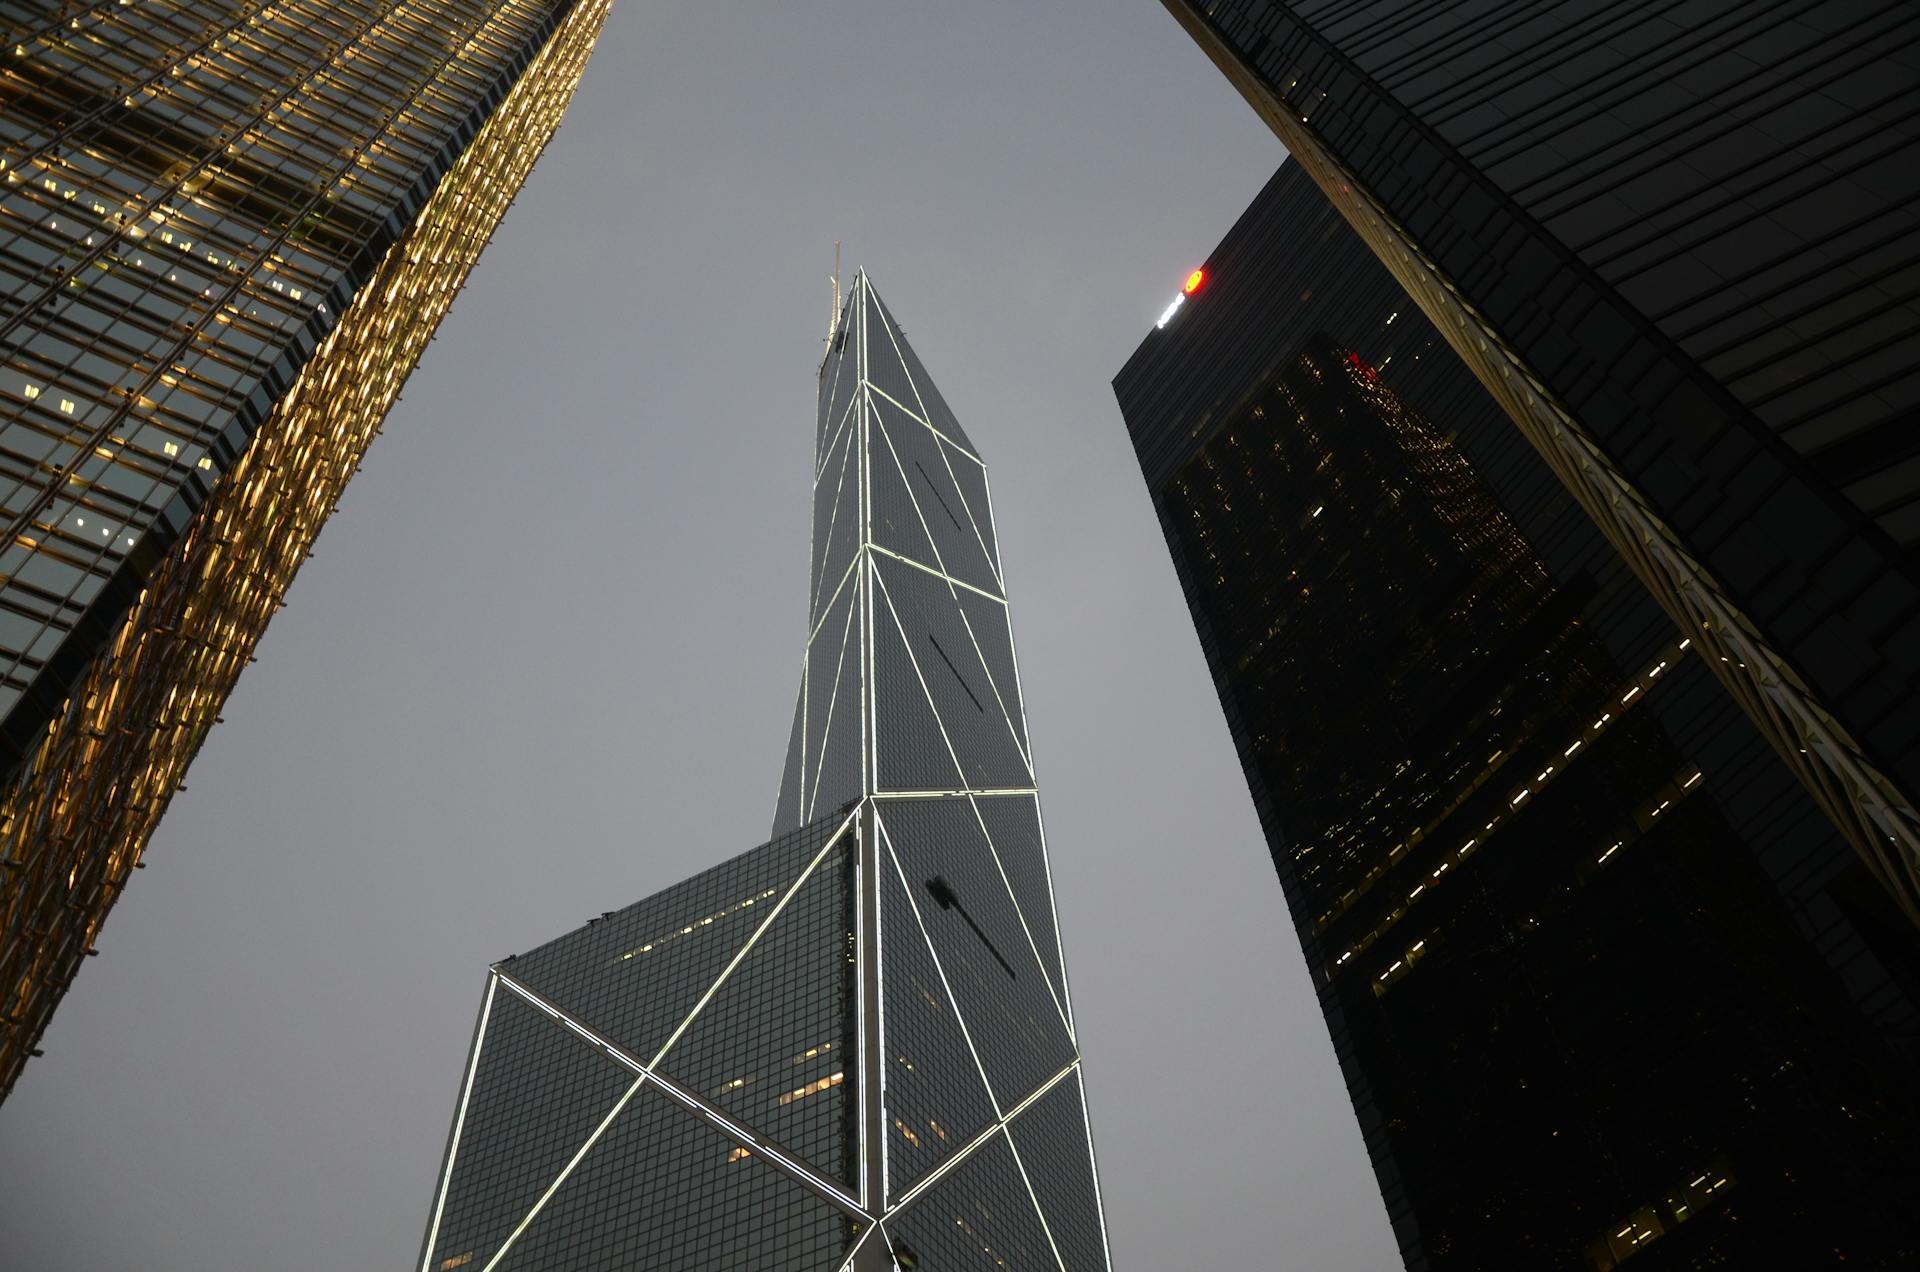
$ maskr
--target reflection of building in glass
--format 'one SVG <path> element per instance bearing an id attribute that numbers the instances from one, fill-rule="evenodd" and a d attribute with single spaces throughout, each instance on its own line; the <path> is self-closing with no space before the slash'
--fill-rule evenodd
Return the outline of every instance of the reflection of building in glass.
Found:
<path id="1" fill-rule="evenodd" d="M 625 1266 L 668 1269 L 1008 1268 L 1095 1272 L 1108 1266 L 1088 1125 L 984 465 L 863 273 L 855 278 L 820 375 L 808 651 L 770 843 L 493 969 L 420 1265 L 422 1270 Z"/>
<path id="2" fill-rule="evenodd" d="M 124 2 L 10 11 L 0 95 L 0 350 L 0 502 L 0 865 L 0 1095 L 10 1088 L 310 546 L 440 319 L 554 129 L 579 79 L 610 0 L 503 5 L 457 0 L 398 6 L 362 2 L 258 4 Z"/>
<path id="3" fill-rule="evenodd" d="M 1573 5 L 1557 0 L 1351 0 L 1164 0 L 1536 448 L 1675 624 L 1689 631 L 1713 671 L 1917 925 L 1920 907 L 1920 290 L 1916 290 L 1920 68 L 1911 0 L 1650 0 L 1629 5 Z"/>
<path id="4" fill-rule="evenodd" d="M 1562 488 L 1297 167 L 1286 165 L 1206 263 L 1207 284 L 1127 362 L 1115 385 L 1243 763 L 1398 1239 L 1409 1268 L 1792 1266 L 1899 1266 L 1920 1240 L 1904 1196 L 1910 1192 L 1916 965 L 1906 920 L 1702 664 L 1698 642 L 1672 626 Z"/>

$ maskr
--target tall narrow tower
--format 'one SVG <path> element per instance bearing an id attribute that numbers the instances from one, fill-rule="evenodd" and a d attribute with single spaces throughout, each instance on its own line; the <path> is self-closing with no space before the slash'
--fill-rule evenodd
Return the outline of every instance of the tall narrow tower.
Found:
<path id="1" fill-rule="evenodd" d="M 771 842 L 493 969 L 420 1262 L 421 1272 L 619 1266 L 669 1268 L 1106 1270 L 1108 1263 L 1086 1109 L 983 464 L 863 272 L 852 282 L 821 371 L 807 654 Z"/>

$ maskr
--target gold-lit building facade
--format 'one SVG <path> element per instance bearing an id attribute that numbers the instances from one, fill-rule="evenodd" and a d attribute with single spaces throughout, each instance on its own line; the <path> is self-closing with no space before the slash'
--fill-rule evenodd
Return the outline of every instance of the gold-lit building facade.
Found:
<path id="1" fill-rule="evenodd" d="M 0 1094 L 10 1091 L 302 561 L 428 341 L 563 115 L 611 2 L 231 3 L 120 0 L 98 5 L 6 5 L 0 99 L 0 508 L 8 521 L 0 577 Z"/>

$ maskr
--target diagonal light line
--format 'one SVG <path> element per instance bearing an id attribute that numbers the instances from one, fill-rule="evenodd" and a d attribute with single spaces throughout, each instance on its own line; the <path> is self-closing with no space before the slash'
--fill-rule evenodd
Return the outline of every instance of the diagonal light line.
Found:
<path id="1" fill-rule="evenodd" d="M 1033 792 L 1035 819 L 1040 841 L 1041 859 L 1048 897 L 1048 907 L 1053 918 L 1056 956 L 1055 966 L 1058 970 L 1062 1000 L 1070 1035 L 1073 1031 L 1070 981 L 1067 973 L 1064 952 L 1064 940 L 1060 930 L 1059 911 L 1053 885 L 1049 855 L 1046 845 L 1045 820 L 1040 808 L 1037 786 Z"/>
<path id="2" fill-rule="evenodd" d="M 514 1230 L 480 1272 L 490 1272 L 501 1260 L 546 1204 L 647 1080 L 643 1073 L 627 1090 L 534 1205 L 532 1209 Z"/>
<path id="3" fill-rule="evenodd" d="M 855 608 L 850 605 L 842 637 L 842 641 L 835 667 L 833 689 L 830 695 L 820 737 L 820 753 L 816 760 L 812 798 L 808 801 L 805 820 L 811 820 L 817 802 L 819 786 L 838 705 L 841 683 L 846 670 L 848 645 L 850 641 Z"/>
<path id="4" fill-rule="evenodd" d="M 832 461 L 832 453 L 846 434 L 849 418 L 858 395 L 858 382 L 850 394 L 846 406 L 842 409 L 839 421 L 832 425 L 832 435 L 827 441 L 824 456 L 815 475 L 814 484 L 816 490 Z"/>
<path id="5" fill-rule="evenodd" d="M 977 657 L 991 687 L 1005 723 L 1027 770 L 1032 776 L 1032 762 L 1030 752 L 1014 723 L 1001 690 L 987 662 L 977 634 L 963 606 L 959 605 L 956 595 L 956 605 Z M 1004 604 L 1001 611 L 1003 623 L 1007 623 L 1009 648 L 1011 644 L 1010 620 Z"/>
<path id="6" fill-rule="evenodd" d="M 871 380 L 867 380 L 865 387 L 872 393 L 884 399 L 947 445 L 984 467 L 984 463 L 968 448 L 943 432 L 926 418 L 920 409 L 904 404 Z M 900 370 L 907 371 L 903 361 Z M 909 383 L 912 377 L 908 375 Z"/>
<path id="7" fill-rule="evenodd" d="M 1083 1074 L 1077 1074 L 1075 1079 L 1079 1097 L 1088 1156 L 1088 1163 L 1093 1184 L 1096 1207 L 1096 1219 L 1101 1238 L 1106 1269 L 1111 1269 L 1111 1255 L 1104 1218 L 1104 1204 L 1098 1178 L 1097 1157 L 1093 1147 L 1087 1097 Z"/>
<path id="8" fill-rule="evenodd" d="M 848 581 L 861 561 L 862 555 L 857 548 L 841 576 L 832 595 L 822 609 L 820 618 L 809 635 L 806 643 L 809 647 L 826 625 L 831 613 Z"/>
<path id="9" fill-rule="evenodd" d="M 1023 1163 L 1013 1136 L 1009 1131 L 1007 1138 L 1009 1148 L 1033 1206 L 1034 1212 L 1059 1266 L 1060 1272 L 1067 1272 L 1065 1261 L 1054 1238 L 1044 1211 L 1039 1202 Z"/>
<path id="10" fill-rule="evenodd" d="M 688 1015 L 645 1067 L 649 1070 L 656 1068 L 661 1060 L 772 924 L 819 864 L 854 824 L 854 816 L 849 815 L 842 823 L 783 896 L 768 916 L 736 954 Z"/>
<path id="11" fill-rule="evenodd" d="M 881 437 L 893 462 L 895 471 L 899 474 L 901 487 L 906 493 L 928 544 L 940 566 L 939 573 L 946 575 L 948 571 L 925 514 L 904 471 L 904 467 L 884 419 L 876 412 L 875 417 Z"/>
<path id="12" fill-rule="evenodd" d="M 880 575 L 877 564 L 871 572 L 872 578 L 879 584 L 880 594 L 901 638 L 901 646 L 911 666 L 954 765 L 955 771 L 964 779 L 965 771 L 937 707 L 934 703 L 917 659 L 914 655 L 903 625 L 892 603 L 890 593 Z"/>
<path id="13" fill-rule="evenodd" d="M 824 542 L 816 546 L 820 554 L 818 573 L 814 582 L 812 599 L 817 604 L 827 578 L 827 572 L 831 564 L 831 552 L 835 542 L 834 530 L 840 523 L 843 497 L 848 493 L 846 477 L 848 468 L 852 466 L 851 457 L 851 440 L 843 454 L 839 479 L 834 489 L 833 503 Z M 853 544 L 856 555 L 858 550 L 857 533 Z"/>
<path id="14" fill-rule="evenodd" d="M 655 1086 L 662 1093 L 709 1122 L 729 1138 L 748 1146 L 778 1169 L 860 1219 L 869 1217 L 854 1199 L 782 1149 L 776 1142 L 744 1123 L 738 1121 L 674 1079 L 650 1067 L 612 1039 L 580 1021 L 509 974 L 502 973 L 502 981 L 512 990 L 615 1060 Z"/>
<path id="15" fill-rule="evenodd" d="M 1010 1124 L 1028 1108 L 1078 1068 L 1080 1062 L 1077 1056 L 1074 1060 L 1042 1084 L 991 1125 L 985 1128 L 906 1192 L 886 1213 L 885 1219 L 890 1222 L 927 1190 L 932 1187 L 996 1135 L 1003 1133 Z"/>
<path id="16" fill-rule="evenodd" d="M 893 333 L 894 324 L 890 315 L 883 313 L 883 325 L 887 330 L 890 344 L 892 344 L 904 378 L 913 391 L 920 408 L 918 415 L 938 436 L 938 430 L 933 428 L 924 398 Z M 962 447 L 951 439 L 941 435 L 943 439 L 956 448 L 971 454 L 971 447 Z"/>
<path id="17" fill-rule="evenodd" d="M 911 567 L 940 579 L 958 588 L 962 588 L 1004 606 L 1008 604 L 1006 599 L 966 581 L 954 577 L 892 549 L 876 543 L 868 543 L 867 547 L 870 551 L 901 562 Z"/>
<path id="18" fill-rule="evenodd" d="M 1034 958 L 1036 967 L 1071 1041 L 1075 1041 L 1072 1028 L 1059 997 L 1054 988 L 1051 976 L 1037 945 L 999 853 L 977 804 L 969 797 L 969 804 L 989 849 L 990 853 Z M 1054 916 L 1056 929 L 1058 916 Z"/>
<path id="19" fill-rule="evenodd" d="M 890 832 L 887 832 L 876 808 L 875 817 L 886 843 L 887 855 L 894 865 L 911 912 L 922 936 L 951 1009 L 974 1061 L 990 1103 L 998 1120 L 1004 1120 L 1004 1115 L 960 1009 L 929 932 L 926 928 L 911 886 L 907 881 L 904 870 L 892 848 Z"/>
<path id="20" fill-rule="evenodd" d="M 988 506 L 977 513 L 959 481 L 952 462 L 943 449 L 942 458 L 955 489 L 959 495 L 978 543 L 997 584 L 1005 591 L 1004 575 L 997 553 L 998 542 L 996 531 L 992 540 L 994 547 L 988 548 L 988 534 L 981 529 L 983 517 L 988 532 L 994 532 L 990 506 L 991 500 L 985 465 L 969 455 L 980 467 L 981 488 Z"/>
<path id="21" fill-rule="evenodd" d="M 432 1261 L 451 1177 L 457 1157 L 466 1114 L 480 1059 L 495 993 L 499 983 L 499 976 L 494 973 L 490 978 L 474 1040 L 473 1050 L 456 1115 L 445 1168 L 434 1210 L 422 1263 L 422 1272 L 426 1272 Z"/>

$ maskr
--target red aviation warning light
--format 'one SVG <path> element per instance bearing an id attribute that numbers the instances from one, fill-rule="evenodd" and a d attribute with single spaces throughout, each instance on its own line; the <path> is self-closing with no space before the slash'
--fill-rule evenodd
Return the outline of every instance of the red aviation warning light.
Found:
<path id="1" fill-rule="evenodd" d="M 1184 303 L 1187 297 L 1197 292 L 1205 283 L 1207 276 L 1203 268 L 1195 268 L 1185 279 L 1182 291 L 1176 295 L 1156 322 L 1156 328 L 1164 328 Z"/>

